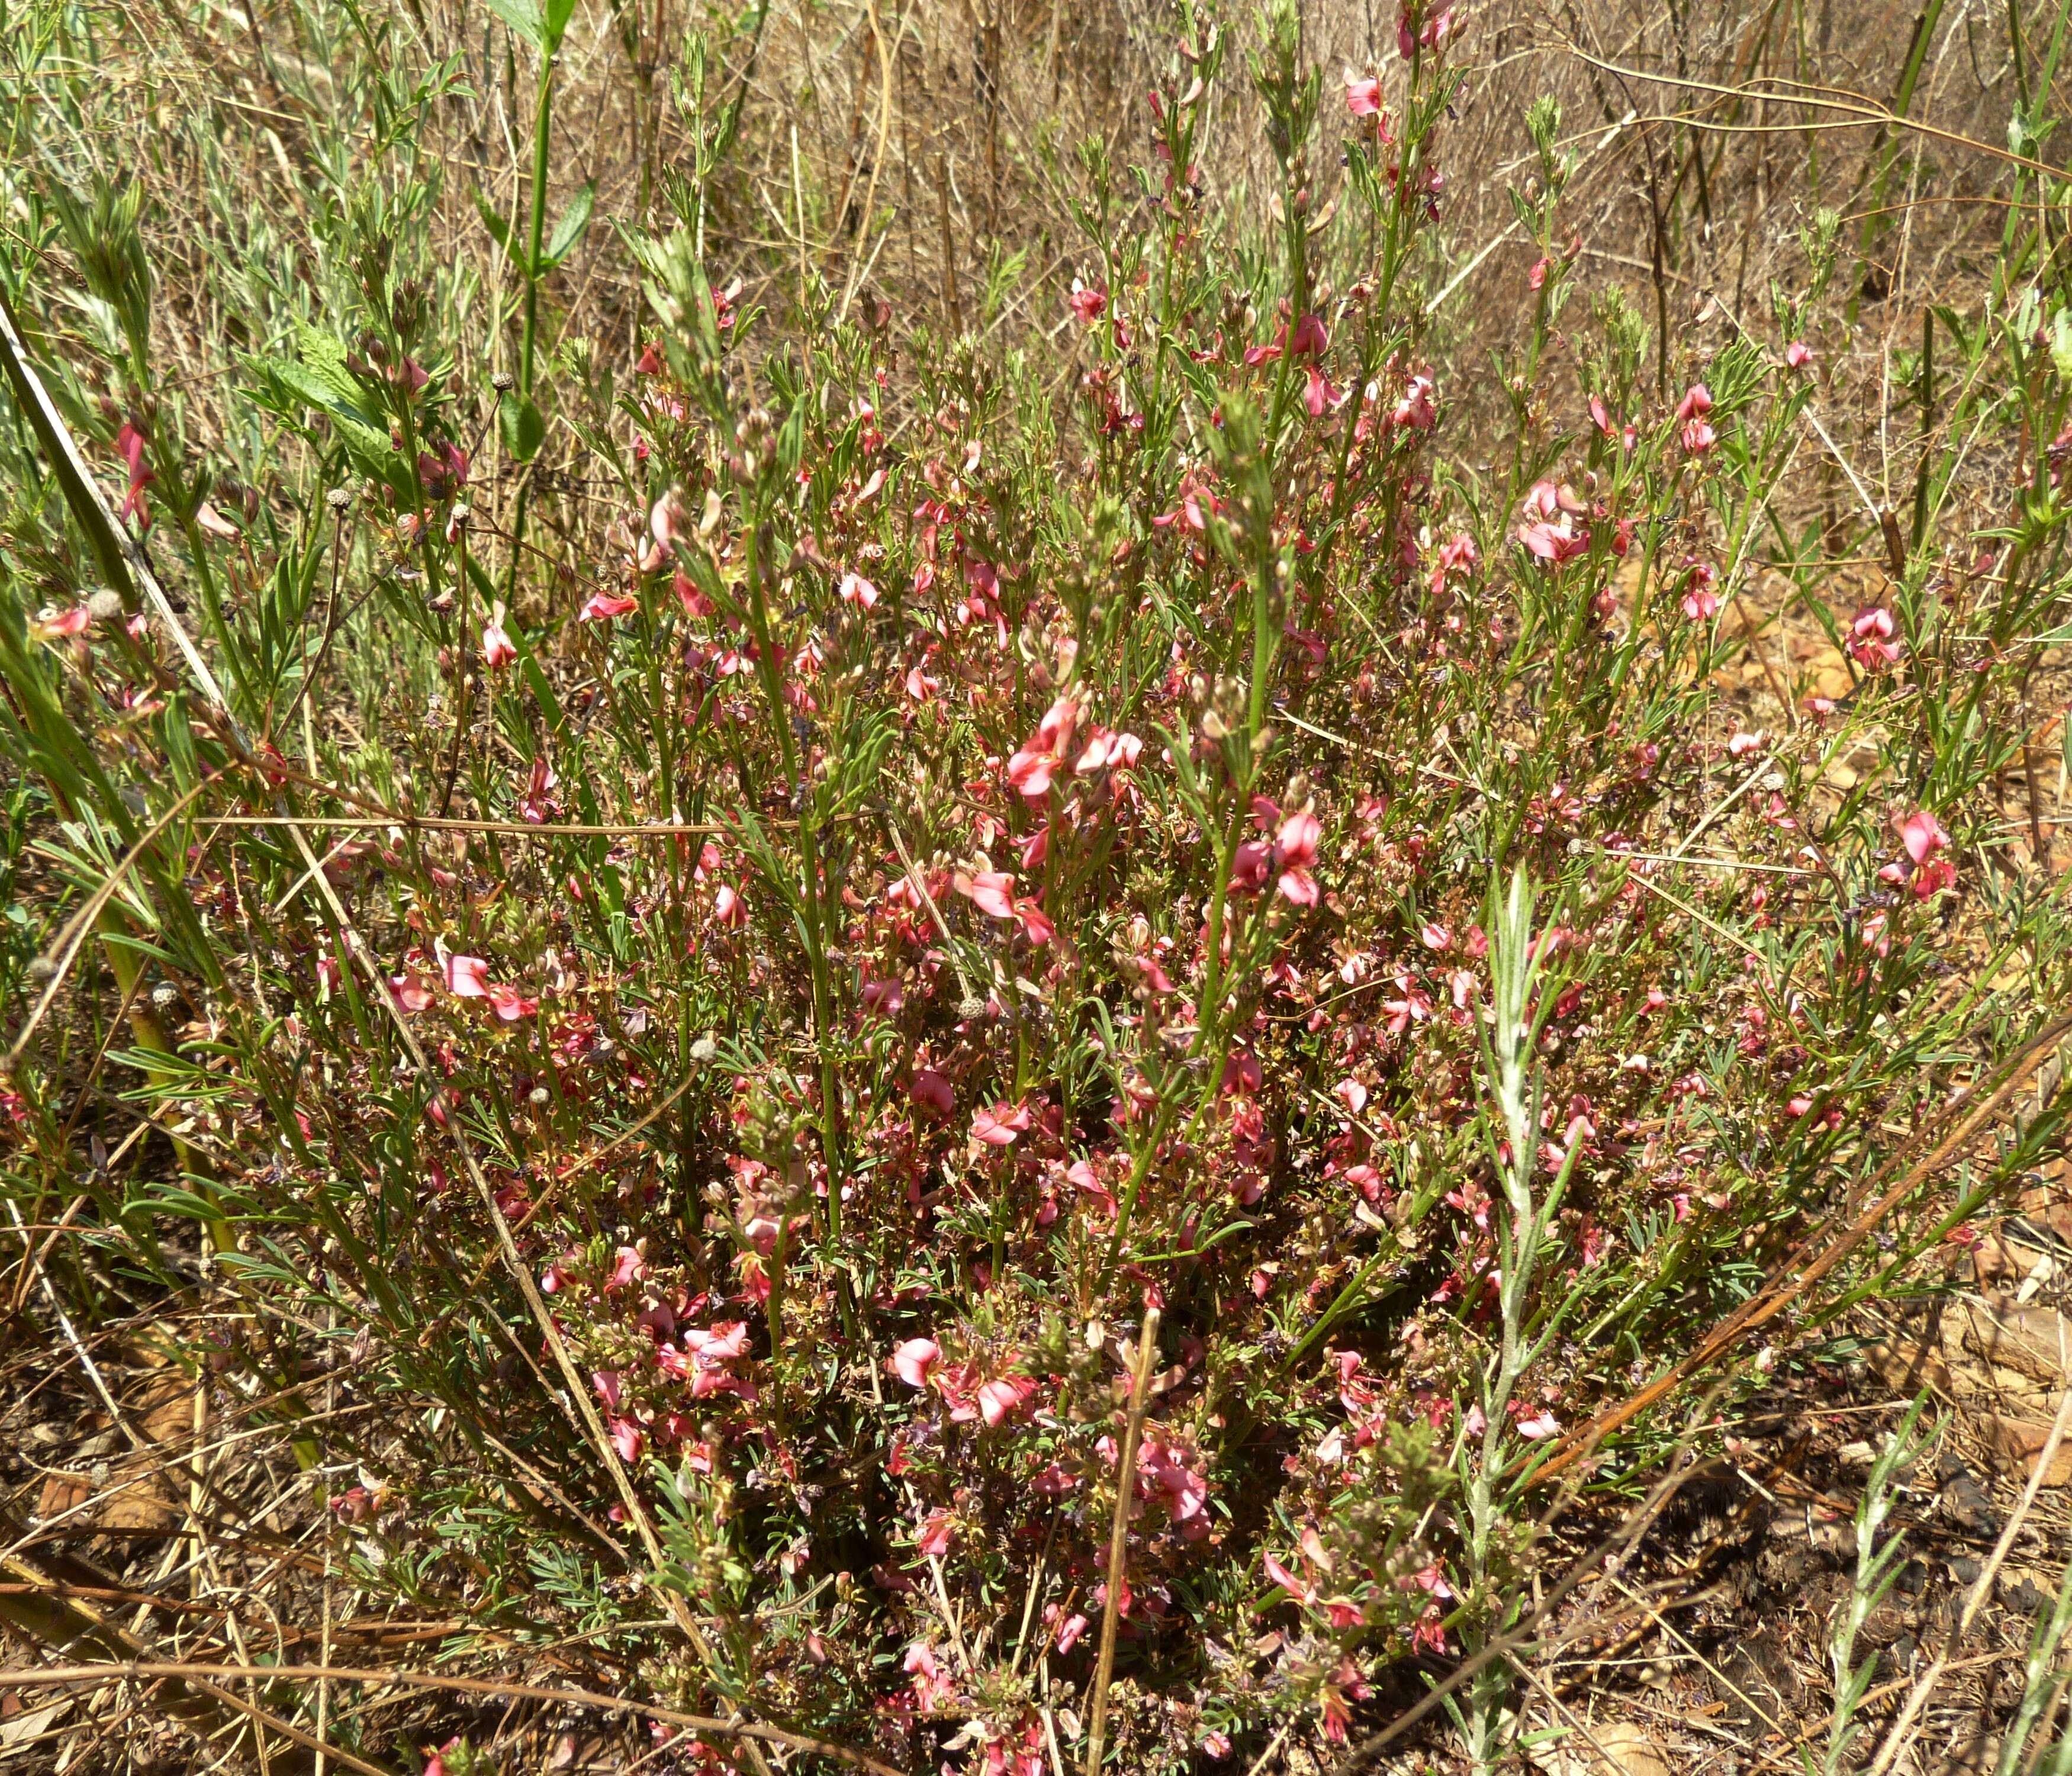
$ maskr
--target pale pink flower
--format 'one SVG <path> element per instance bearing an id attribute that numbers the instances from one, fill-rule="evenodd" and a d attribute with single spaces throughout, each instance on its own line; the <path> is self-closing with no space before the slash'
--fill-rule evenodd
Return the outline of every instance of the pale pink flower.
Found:
<path id="1" fill-rule="evenodd" d="M 988 1427 L 995 1427 L 1022 1412 L 1035 1393 L 1035 1382 L 1026 1377 L 1006 1377 L 987 1381 L 978 1388 L 977 1398 L 981 1416 Z"/>
<path id="2" fill-rule="evenodd" d="M 1519 1435 L 1529 1440 L 1538 1441 L 1546 1439 L 1559 1434 L 1561 1427 L 1551 1412 L 1543 1408 L 1533 1415 L 1520 1419 L 1516 1426 Z"/>
<path id="3" fill-rule="evenodd" d="M 594 594 L 584 604 L 580 613 L 581 621 L 610 620 L 627 615 L 639 608 L 639 599 L 630 595 L 600 593 Z"/>
<path id="4" fill-rule="evenodd" d="M 444 958 L 443 970 L 447 991 L 461 998 L 486 998 L 491 995 L 487 963 L 483 959 L 460 954 L 450 954 Z"/>
<path id="5" fill-rule="evenodd" d="M 536 1013 L 539 1009 L 537 999 L 523 997 L 516 988 L 503 983 L 492 983 L 488 988 L 487 997 L 496 1016 L 503 1022 L 514 1022 Z"/>
<path id="6" fill-rule="evenodd" d="M 640 1252 L 634 1247 L 621 1245 L 615 1252 L 613 1269 L 606 1284 L 606 1292 L 610 1293 L 627 1287 L 642 1280 L 647 1274 L 646 1262 Z"/>
<path id="7" fill-rule="evenodd" d="M 1356 117 L 1373 116 L 1379 113 L 1383 109 L 1382 82 L 1377 76 L 1347 79 L 1346 84 L 1346 97 L 1349 113 Z"/>
<path id="8" fill-rule="evenodd" d="M 841 599 L 867 610 L 875 606 L 879 594 L 877 588 L 870 581 L 852 571 L 845 574 L 841 582 L 839 594 Z"/>
<path id="9" fill-rule="evenodd" d="M 1015 917 L 1013 894 L 1014 878 L 1007 872 L 983 871 L 972 874 L 956 871 L 952 879 L 956 890 L 972 899 L 981 911 L 995 919 L 1005 919 Z"/>
<path id="10" fill-rule="evenodd" d="M 390 986 L 397 1002 L 406 1013 L 421 1012 L 433 1001 L 433 989 L 421 976 L 411 972 L 390 976 Z"/>
<path id="11" fill-rule="evenodd" d="M 905 1341 L 894 1349 L 891 1362 L 898 1379 L 911 1387 L 919 1388 L 925 1387 L 931 1372 L 942 1359 L 941 1346 L 932 1338 L 920 1337 Z"/>
<path id="12" fill-rule="evenodd" d="M 1316 905 L 1319 890 L 1309 868 L 1315 861 L 1322 826 L 1314 814 L 1300 812 L 1289 816 L 1281 825 L 1275 851 L 1281 871 L 1277 884 L 1279 892 L 1292 903 L 1305 906 Z"/>
<path id="13" fill-rule="evenodd" d="M 1792 341 L 1786 346 L 1784 355 L 1786 365 L 1794 369 L 1801 368 L 1811 362 L 1814 356 L 1813 351 L 1807 343 L 1802 339 Z"/>
<path id="14" fill-rule="evenodd" d="M 482 650 L 485 664 L 491 670 L 501 670 L 516 663 L 520 656 L 515 646 L 504 626 L 507 613 L 504 601 L 498 600 L 492 606 L 490 619 L 482 633 Z"/>
<path id="15" fill-rule="evenodd" d="M 922 1522 L 917 1535 L 916 1545 L 919 1553 L 931 1558 L 939 1558 L 949 1552 L 952 1540 L 951 1515 L 947 1510 L 939 1507 L 931 1511 Z"/>
<path id="16" fill-rule="evenodd" d="M 1001 1104 L 980 1108 L 975 1112 L 971 1131 L 975 1140 L 989 1145 L 1002 1146 L 1010 1145 L 1030 1126 L 1030 1114 L 1026 1106 Z"/>
<path id="17" fill-rule="evenodd" d="M 1523 502 L 1523 517 L 1516 533 L 1519 541 L 1534 557 L 1550 565 L 1558 565 L 1587 551 L 1589 543 L 1588 530 L 1578 528 L 1575 520 L 1583 508 L 1568 488 L 1544 479 L 1534 483 Z"/>
<path id="18" fill-rule="evenodd" d="M 1932 813 L 1918 809 L 1901 823 L 1901 837 L 1908 854 L 1917 866 L 1925 864 L 1934 853 L 1949 845 L 1949 836 Z"/>

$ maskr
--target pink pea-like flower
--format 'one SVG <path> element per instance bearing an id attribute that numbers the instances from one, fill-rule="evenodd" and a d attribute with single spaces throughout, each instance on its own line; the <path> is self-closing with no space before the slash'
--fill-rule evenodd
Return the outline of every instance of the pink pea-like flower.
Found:
<path id="1" fill-rule="evenodd" d="M 639 608 L 638 598 L 623 594 L 610 594 L 601 592 L 592 595 L 582 607 L 579 618 L 585 621 L 610 620 L 629 614 Z"/>
<path id="2" fill-rule="evenodd" d="M 950 1512 L 939 1507 L 929 1513 L 920 1524 L 915 1545 L 923 1555 L 932 1558 L 939 1558 L 949 1552 L 952 1540 Z"/>
<path id="3" fill-rule="evenodd" d="M 952 877 L 955 890 L 971 898 L 981 911 L 995 919 L 1005 919 L 1015 917 L 1013 876 L 1005 872 L 985 871 L 972 874 L 958 872 Z"/>
<path id="4" fill-rule="evenodd" d="M 1802 368 L 1812 360 L 1814 354 L 1809 345 L 1801 339 L 1789 343 L 1785 349 L 1785 361 L 1789 367 L 1794 369 Z"/>
<path id="5" fill-rule="evenodd" d="M 866 610 L 874 607 L 879 594 L 877 588 L 870 581 L 852 571 L 845 574 L 840 584 L 839 595 L 842 600 Z"/>
<path id="6" fill-rule="evenodd" d="M 1027 1106 L 1011 1106 L 1003 1104 L 979 1109 L 974 1114 L 972 1128 L 972 1137 L 986 1145 L 997 1146 L 1010 1145 L 1030 1126 L 1030 1116 Z"/>
<path id="7" fill-rule="evenodd" d="M 493 604 L 490 619 L 482 633 L 482 651 L 485 664 L 492 670 L 502 670 L 516 663 L 520 656 L 504 625 L 507 614 L 505 604 L 500 599 Z"/>
<path id="8" fill-rule="evenodd" d="M 1026 1378 L 1001 1378 L 987 1382 L 980 1387 L 977 1396 L 981 1417 L 989 1427 L 996 1427 L 1021 1412 L 1034 1393 L 1034 1383 Z"/>
<path id="9" fill-rule="evenodd" d="M 1919 809 L 1906 818 L 1901 825 L 1901 838 L 1909 856 L 1917 866 L 1926 864 L 1934 853 L 1949 846 L 1949 836 L 1932 813 Z"/>
<path id="10" fill-rule="evenodd" d="M 1100 318 L 1107 306 L 1107 293 L 1103 286 L 1088 286 L 1075 279 L 1069 299 L 1070 306 L 1075 316 L 1083 324 L 1091 325 Z"/>
<path id="11" fill-rule="evenodd" d="M 894 1350 L 891 1362 L 898 1378 L 909 1386 L 917 1388 L 925 1388 L 931 1371 L 939 1363 L 943 1355 L 939 1345 L 932 1338 L 920 1337 L 904 1341 Z"/>
<path id="12" fill-rule="evenodd" d="M 487 998 L 491 995 L 487 963 L 483 958 L 451 953 L 444 959 L 443 971 L 447 991 L 460 998 Z"/>
<path id="13" fill-rule="evenodd" d="M 1314 814 L 1298 811 L 1282 823 L 1277 837 L 1276 850 L 1281 871 L 1277 883 L 1278 891 L 1292 903 L 1305 906 L 1316 905 L 1319 890 L 1309 868 L 1316 860 L 1322 826 Z"/>
<path id="14" fill-rule="evenodd" d="M 1348 110 L 1354 117 L 1379 115 L 1383 108 L 1382 83 L 1377 76 L 1347 80 L 1346 83 L 1346 97 Z"/>
<path id="15" fill-rule="evenodd" d="M 946 1118 L 955 1111 L 955 1092 L 948 1078 L 935 1068 L 923 1068 L 916 1074 L 909 1091 L 917 1108 L 938 1118 Z"/>

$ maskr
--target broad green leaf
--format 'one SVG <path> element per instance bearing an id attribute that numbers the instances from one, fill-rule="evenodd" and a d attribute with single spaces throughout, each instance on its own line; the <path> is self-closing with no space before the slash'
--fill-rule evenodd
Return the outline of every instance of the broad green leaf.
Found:
<path id="1" fill-rule="evenodd" d="M 474 195 L 476 206 L 485 226 L 509 261 L 522 272 L 524 269 L 524 256 L 513 239 L 510 224 L 492 206 L 484 195 L 478 189 Z"/>
<path id="2" fill-rule="evenodd" d="M 562 263 L 585 232 L 593 212 L 596 193 L 594 181 L 585 183 L 557 222 L 546 248 L 540 270 L 551 269 Z"/>
<path id="3" fill-rule="evenodd" d="M 529 462 L 544 442 L 545 421 L 536 405 L 528 397 L 523 398 L 508 392 L 500 398 L 499 411 L 500 428 L 505 446 L 516 461 Z"/>
<path id="4" fill-rule="evenodd" d="M 549 46 L 547 27 L 536 0 L 487 0 L 491 9 L 515 33 L 544 56 L 552 52 Z M 565 0 L 557 0 L 557 5 L 565 5 Z"/>

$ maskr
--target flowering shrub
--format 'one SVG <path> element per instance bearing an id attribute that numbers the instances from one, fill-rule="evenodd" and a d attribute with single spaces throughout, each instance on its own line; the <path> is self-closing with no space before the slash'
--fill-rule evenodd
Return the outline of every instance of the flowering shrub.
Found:
<path id="1" fill-rule="evenodd" d="M 2021 745 L 2023 660 L 2062 594 L 2049 464 L 2006 524 L 1901 545 L 1878 601 L 1833 628 L 1851 689 L 1744 720 L 1718 684 L 1762 570 L 1818 600 L 1820 572 L 1772 505 L 1808 437 L 1834 230 L 1808 234 L 1803 285 L 1663 391 L 1641 316 L 1614 293 L 1584 319 L 1558 113 L 1532 113 L 1525 355 L 1501 368 L 1508 460 L 1471 467 L 1434 339 L 1457 13 L 1410 3 L 1396 62 L 1326 83 L 1273 12 L 1248 69 L 1279 177 L 1268 245 L 1243 253 L 1198 175 L 1230 35 L 1202 14 L 1152 103 L 1145 205 L 1088 149 L 1058 388 L 1048 355 L 844 320 L 824 286 L 773 316 L 705 249 L 726 108 L 695 84 L 688 115 L 705 175 L 672 186 L 672 217 L 631 235 L 648 306 L 637 348 L 561 397 L 608 516 L 545 545 L 532 367 L 487 396 L 452 369 L 433 306 L 378 253 L 362 262 L 339 328 L 245 367 L 286 466 L 237 506 L 222 465 L 142 408 L 96 447 L 203 626 L 220 701 L 124 588 L 109 614 L 0 576 L 8 749 L 40 787 L 22 816 L 76 897 L 141 860 L 97 913 L 156 1112 L 182 1117 L 179 1162 L 89 1197 L 144 1275 L 191 1288 L 169 1225 L 200 1224 L 245 1316 L 220 1365 L 285 1384 L 273 1338 L 350 1340 L 355 1389 L 437 1405 L 430 1441 L 364 1453 L 331 1505 L 367 1588 L 457 1590 L 485 1620 L 596 1636 L 662 1701 L 794 1727 L 894 1763 L 1029 1775 L 1083 1757 L 1097 1715 L 1120 1769 L 1240 1768 L 1283 1728 L 1346 1743 L 1414 1671 L 1470 1669 L 1454 1719 L 1481 1768 L 1511 1744 L 1509 1671 L 1473 1656 L 1523 1619 L 1552 1473 L 1615 1490 L 1651 1473 L 1675 1433 L 1667 1413 L 1591 1428 L 1737 1306 L 1948 1087 L 1930 1064 L 2011 1053 L 2065 976 L 2061 928 L 1982 894 L 1998 841 L 1981 798 Z M 2063 371 L 2004 305 L 1979 331 L 1975 419 L 2062 437 Z M 14 1194 L 40 1201 L 70 1137 L 62 1058 L 30 1043 L 12 1078 Z M 305 722 L 320 667 L 378 644 L 443 700 L 434 726 L 364 657 L 357 736 Z M 1938 1179 L 1906 1203 L 1894 1246 L 1926 1246 L 2054 1135 L 2041 1116 L 1955 1200 Z M 1827 771 L 1893 709 L 1917 726 L 1877 779 L 1831 795 Z M 2025 957 L 2026 1001 L 1951 976 L 1957 944 Z M 311 861 L 265 826 L 209 826 L 228 814 L 306 821 Z M 743 1762 L 750 1742 L 714 1733 L 686 1758 Z"/>

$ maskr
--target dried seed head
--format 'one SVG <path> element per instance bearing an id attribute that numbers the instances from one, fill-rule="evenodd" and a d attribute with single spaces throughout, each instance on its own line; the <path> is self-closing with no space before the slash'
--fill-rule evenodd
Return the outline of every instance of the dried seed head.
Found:
<path id="1" fill-rule="evenodd" d="M 330 489 L 326 495 L 327 504 L 334 513 L 342 516 L 351 506 L 352 497 L 351 491 L 343 486 Z"/>
<path id="2" fill-rule="evenodd" d="M 97 623 L 106 624 L 121 621 L 125 615 L 123 602 L 119 594 L 110 588 L 102 587 L 92 591 L 86 601 L 86 607 L 89 618 Z"/>

